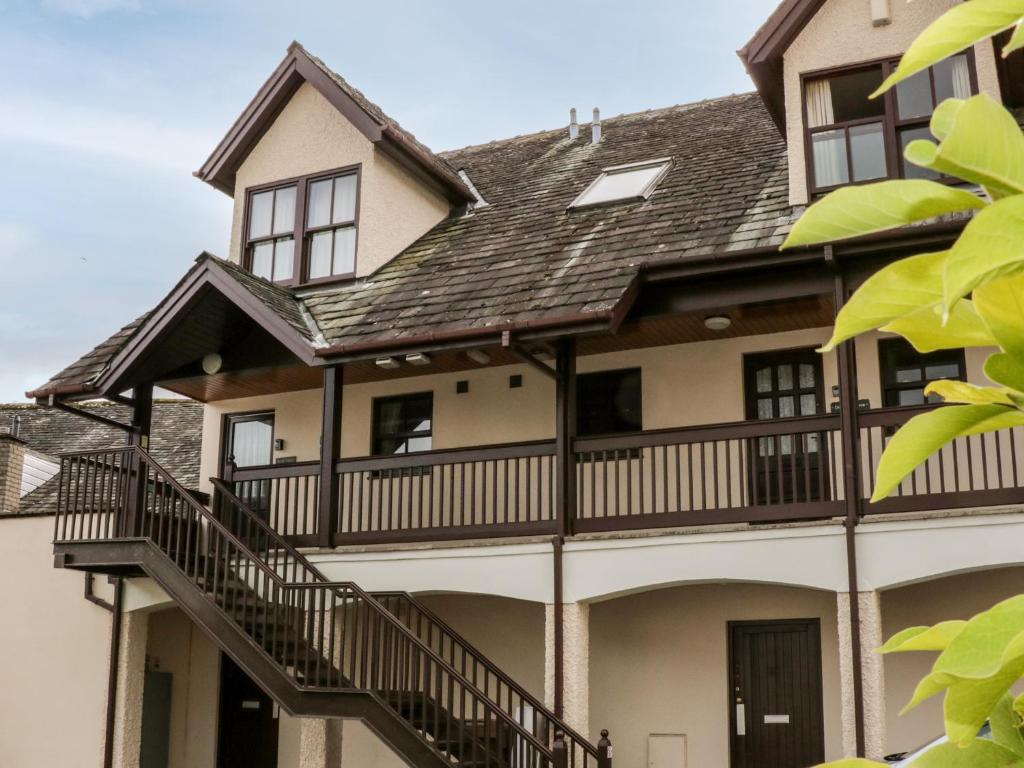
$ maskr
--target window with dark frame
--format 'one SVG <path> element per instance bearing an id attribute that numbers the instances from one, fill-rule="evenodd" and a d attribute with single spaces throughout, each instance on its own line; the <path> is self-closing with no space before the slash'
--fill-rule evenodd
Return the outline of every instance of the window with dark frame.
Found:
<path id="1" fill-rule="evenodd" d="M 373 402 L 372 451 L 374 455 L 391 455 L 432 450 L 432 418 L 433 396 L 432 392 L 377 398 Z"/>
<path id="2" fill-rule="evenodd" d="M 580 437 L 642 431 L 642 384 L 640 367 L 577 375 L 577 433 Z"/>
<path id="3" fill-rule="evenodd" d="M 941 398 L 935 395 L 925 396 L 924 389 L 929 382 L 939 380 L 966 380 L 966 366 L 963 350 L 942 350 L 931 353 L 920 353 L 903 339 L 881 339 L 879 343 L 879 355 L 884 407 L 910 406 L 941 402 Z"/>
<path id="4" fill-rule="evenodd" d="M 972 55 L 961 52 L 906 80 L 890 92 L 876 99 L 868 98 L 899 63 L 895 60 L 848 68 L 831 74 L 806 78 L 803 88 L 810 190 L 816 194 L 848 184 L 888 178 L 940 178 L 936 173 L 905 163 L 903 150 L 913 139 L 930 138 L 929 122 L 936 106 L 949 97 L 967 98 L 977 91 Z"/>
<path id="5" fill-rule="evenodd" d="M 252 189 L 248 192 L 245 222 L 244 264 L 254 275 L 276 283 L 303 284 L 350 278 L 355 274 L 359 185 L 359 168 L 355 167 L 293 179 L 279 185 Z"/>

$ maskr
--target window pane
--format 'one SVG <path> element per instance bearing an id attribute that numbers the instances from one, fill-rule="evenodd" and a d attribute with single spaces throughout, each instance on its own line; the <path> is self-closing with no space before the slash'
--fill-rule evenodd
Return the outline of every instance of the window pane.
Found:
<path id="1" fill-rule="evenodd" d="M 274 234 L 293 233 L 295 225 L 295 211 L 296 187 L 288 187 L 276 191 L 274 203 L 274 219 L 273 224 Z"/>
<path id="2" fill-rule="evenodd" d="M 577 206 L 583 206 L 615 201 L 634 199 L 640 197 L 648 186 L 665 168 L 665 163 L 657 165 L 611 172 L 603 174 L 595 185 L 588 190 L 584 195 L 573 203 Z"/>
<path id="3" fill-rule="evenodd" d="M 899 405 L 903 406 L 918 405 L 924 404 L 925 400 L 923 393 L 923 389 L 909 389 L 905 390 L 900 390 L 898 397 Z"/>
<path id="4" fill-rule="evenodd" d="M 334 198 L 332 218 L 332 223 L 339 223 L 353 221 L 355 217 L 356 193 L 356 178 L 354 174 L 344 176 L 334 179 Z"/>
<path id="5" fill-rule="evenodd" d="M 757 419 L 770 419 L 774 417 L 774 409 L 773 400 L 770 398 L 763 398 L 757 400 Z"/>
<path id="6" fill-rule="evenodd" d="M 789 390 L 793 389 L 793 366 L 788 364 L 778 366 L 778 390 Z"/>
<path id="7" fill-rule="evenodd" d="M 639 369 L 628 369 L 580 375 L 577 379 L 577 432 L 581 435 L 591 435 L 639 431 L 642 427 L 642 408 L 641 373 Z"/>
<path id="8" fill-rule="evenodd" d="M 845 136 L 845 130 L 832 130 L 812 134 L 813 156 L 813 161 L 815 173 L 815 185 L 820 188 L 833 186 L 849 182 Z"/>
<path id="9" fill-rule="evenodd" d="M 311 240 L 309 262 L 309 278 L 313 279 L 325 277 L 331 275 L 331 253 L 332 233 L 328 231 L 314 234 Z"/>
<path id="10" fill-rule="evenodd" d="M 884 99 L 870 99 L 869 95 L 880 86 L 883 80 L 881 66 L 840 75 L 829 79 L 832 99 L 833 122 L 836 123 L 870 117 L 881 117 L 884 113 Z"/>
<path id="11" fill-rule="evenodd" d="M 815 375 L 815 367 L 810 364 L 800 364 L 799 369 L 799 387 L 802 389 L 812 388 L 816 386 Z"/>
<path id="12" fill-rule="evenodd" d="M 901 157 L 905 151 L 908 144 L 917 139 L 925 139 L 934 140 L 929 128 L 925 126 L 903 129 L 900 131 Z M 939 178 L 939 174 L 933 171 L 912 164 L 903 159 L 904 177 L 910 179 L 934 179 Z"/>
<path id="13" fill-rule="evenodd" d="M 355 227 L 334 230 L 334 257 L 332 275 L 349 274 L 354 272 L 354 259 L 356 235 Z"/>
<path id="14" fill-rule="evenodd" d="M 817 411 L 816 395 L 811 394 L 800 395 L 800 415 L 808 416 L 809 415 L 814 415 Z"/>
<path id="15" fill-rule="evenodd" d="M 271 233 L 274 191 L 270 191 L 253 195 L 251 199 L 250 214 L 250 227 L 249 234 L 250 238 L 265 237 Z"/>
<path id="16" fill-rule="evenodd" d="M 884 178 L 887 174 L 883 128 L 881 122 L 872 124 L 853 126 L 849 129 L 854 181 L 864 181 L 873 179 Z"/>
<path id="17" fill-rule="evenodd" d="M 931 381 L 942 379 L 956 379 L 961 377 L 960 366 L 956 363 L 940 363 L 926 366 L 925 371 L 925 376 L 926 380 Z"/>
<path id="18" fill-rule="evenodd" d="M 312 183 L 309 189 L 310 197 L 308 207 L 308 227 L 314 227 L 324 226 L 330 223 L 331 194 L 332 180 L 323 180 Z"/>
<path id="19" fill-rule="evenodd" d="M 772 391 L 772 370 L 770 367 L 757 370 L 755 375 L 756 381 L 756 392 L 768 392 Z"/>
<path id="20" fill-rule="evenodd" d="M 938 103 L 952 97 L 966 99 L 971 95 L 972 90 L 970 80 L 968 60 L 966 54 L 958 54 L 934 65 L 932 69 L 934 81 L 936 99 Z"/>
<path id="21" fill-rule="evenodd" d="M 405 442 L 406 452 L 413 451 L 429 451 L 432 446 L 432 438 L 429 436 L 420 436 L 408 438 Z"/>
<path id="22" fill-rule="evenodd" d="M 233 422 L 231 433 L 231 450 L 236 466 L 243 467 L 269 464 L 272 460 L 272 449 L 273 421 L 269 419 L 252 420 Z"/>
<path id="23" fill-rule="evenodd" d="M 911 383 L 923 380 L 922 379 L 922 373 L 920 367 L 912 367 L 908 368 L 900 368 L 895 371 L 895 379 L 897 383 Z"/>
<path id="24" fill-rule="evenodd" d="M 929 73 L 927 70 L 918 73 L 898 84 L 896 90 L 899 119 L 906 119 L 929 116 L 932 112 L 934 107 L 932 100 L 931 86 Z"/>
<path id="25" fill-rule="evenodd" d="M 257 244 L 253 249 L 252 264 L 251 270 L 256 276 L 270 280 L 272 277 L 272 270 L 274 245 L 270 242 Z"/>
<path id="26" fill-rule="evenodd" d="M 780 397 L 778 402 L 779 408 L 779 417 L 786 418 L 795 416 L 795 402 L 792 396 Z"/>
<path id="27" fill-rule="evenodd" d="M 288 280 L 292 277 L 292 273 L 294 258 L 294 242 L 293 238 L 284 238 L 275 241 L 273 276 L 274 281 Z"/>

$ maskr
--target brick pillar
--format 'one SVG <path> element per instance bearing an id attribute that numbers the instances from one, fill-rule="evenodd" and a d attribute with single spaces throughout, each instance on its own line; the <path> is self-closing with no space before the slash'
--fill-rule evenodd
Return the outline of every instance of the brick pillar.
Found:
<path id="1" fill-rule="evenodd" d="M 300 724 L 299 768 L 340 768 L 342 756 L 342 719 L 302 718 Z"/>
<path id="2" fill-rule="evenodd" d="M 885 730 L 886 719 L 883 658 L 876 650 L 883 644 L 882 621 L 879 593 L 875 591 L 859 592 L 860 633 L 864 712 L 865 752 L 868 759 L 881 760 L 884 754 L 886 737 Z M 837 607 L 840 665 L 844 754 L 852 756 L 856 753 L 856 738 L 854 709 L 852 643 L 850 627 L 850 593 L 840 591 L 837 595 Z"/>
<path id="3" fill-rule="evenodd" d="M 589 605 L 584 603 L 564 603 L 563 608 L 563 649 L 564 657 L 563 680 L 563 716 L 566 723 L 583 735 L 589 737 Z M 546 604 L 545 669 L 545 705 L 553 709 L 555 680 L 554 667 L 554 633 L 555 605 Z"/>
<path id="4" fill-rule="evenodd" d="M 139 768 L 142 731 L 142 713 L 148 632 L 148 614 L 136 611 L 122 614 L 122 630 L 118 663 L 118 682 L 115 703 L 115 722 L 113 760 L 113 768 Z"/>
<path id="5" fill-rule="evenodd" d="M 20 507 L 21 485 L 24 468 L 25 444 L 22 440 L 9 434 L 0 434 L 0 514 L 17 514 Z"/>

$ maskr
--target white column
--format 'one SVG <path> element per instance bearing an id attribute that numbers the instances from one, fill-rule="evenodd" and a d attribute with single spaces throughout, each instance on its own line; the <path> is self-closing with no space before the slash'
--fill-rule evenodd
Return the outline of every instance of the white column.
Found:
<path id="1" fill-rule="evenodd" d="M 863 690 L 865 747 L 866 757 L 877 760 L 882 759 L 885 749 L 885 724 L 886 720 L 883 658 L 876 650 L 883 644 L 881 607 L 878 591 L 859 592 L 858 598 L 860 626 L 861 670 Z M 837 607 L 842 703 L 843 743 L 845 755 L 852 756 L 856 751 L 856 730 L 852 644 L 853 640 L 850 625 L 850 594 L 841 591 L 837 596 Z"/>
<path id="2" fill-rule="evenodd" d="M 565 603 L 563 607 L 563 719 L 582 735 L 589 737 L 589 605 L 584 603 Z M 545 615 L 545 706 L 554 709 L 555 673 L 555 605 L 547 604 Z"/>
<path id="3" fill-rule="evenodd" d="M 148 634 L 148 614 L 136 611 L 123 613 L 119 648 L 113 753 L 113 768 L 139 768 L 142 731 L 142 716 L 146 654 Z"/>
<path id="4" fill-rule="evenodd" d="M 299 768 L 337 768 L 341 767 L 342 751 L 342 721 L 337 719 L 301 718 L 300 725 Z"/>

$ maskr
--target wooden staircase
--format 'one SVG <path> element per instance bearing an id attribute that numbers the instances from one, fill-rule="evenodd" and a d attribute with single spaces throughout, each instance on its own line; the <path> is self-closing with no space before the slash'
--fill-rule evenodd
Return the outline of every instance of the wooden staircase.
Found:
<path id="1" fill-rule="evenodd" d="M 219 481 L 212 512 L 183 488 L 142 449 L 135 446 L 61 456 L 61 486 L 53 539 L 57 566 L 120 575 L 143 573 L 153 578 L 198 626 L 286 711 L 293 715 L 361 719 L 411 766 L 463 766 L 475 768 L 611 768 L 610 746 L 604 737 L 597 747 L 576 733 L 413 597 L 399 592 L 370 595 L 351 582 L 331 582 Z"/>

